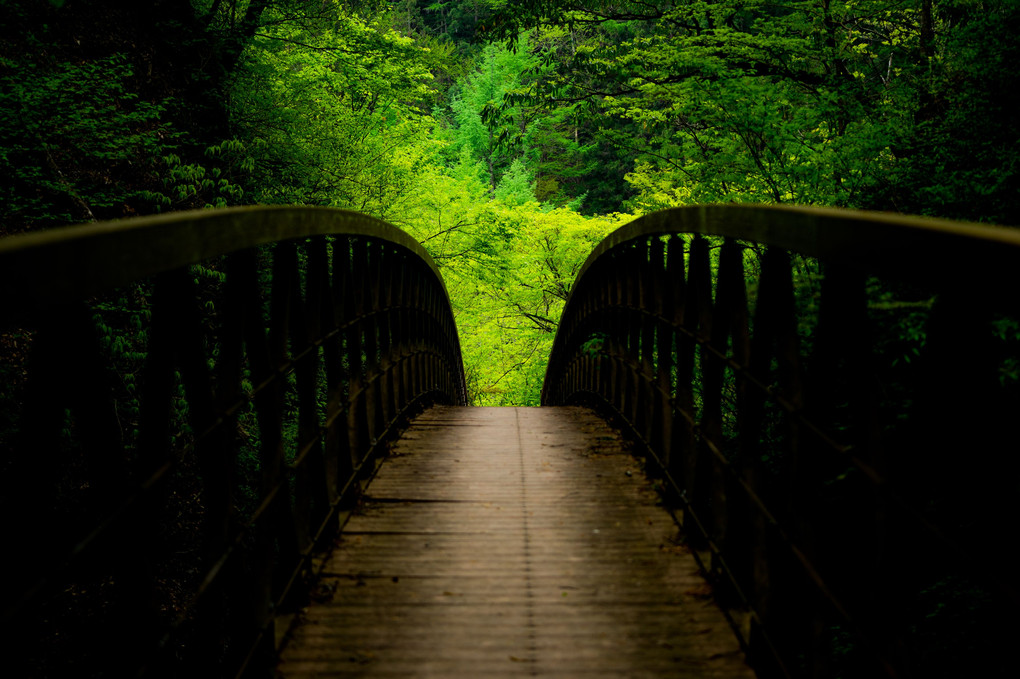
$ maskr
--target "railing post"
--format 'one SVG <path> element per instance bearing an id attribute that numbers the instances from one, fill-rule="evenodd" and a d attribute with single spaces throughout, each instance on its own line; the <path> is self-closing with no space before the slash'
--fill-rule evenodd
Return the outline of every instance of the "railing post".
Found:
<path id="1" fill-rule="evenodd" d="M 718 558 L 724 554 L 732 555 L 734 564 L 746 562 L 748 558 L 737 551 L 746 543 L 746 519 L 749 508 L 736 487 L 736 480 L 729 471 L 726 456 L 732 452 L 723 431 L 723 389 L 726 364 L 715 352 L 725 353 L 728 345 L 732 347 L 731 354 L 737 363 L 747 363 L 747 300 L 742 246 L 727 238 L 721 250 L 711 331 L 711 351 L 706 351 L 703 363 L 704 405 L 701 429 L 711 475 L 710 512 L 704 522 L 716 546 L 711 567 L 716 576 L 719 595 L 731 603 L 737 603 L 739 598 L 722 571 L 725 564 Z"/>
<path id="2" fill-rule="evenodd" d="M 673 382 L 672 417 L 669 471 L 680 487 L 680 493 L 684 492 L 684 476 L 687 460 L 694 449 L 694 405 L 692 388 L 693 368 L 693 340 L 683 331 L 687 321 L 688 299 L 684 241 L 680 236 L 674 236 L 669 240 L 667 252 L 674 305 L 672 324 L 675 349 L 674 374 L 670 377 Z M 682 501 L 688 501 L 685 495 Z"/>
<path id="3" fill-rule="evenodd" d="M 685 451 L 682 470 L 683 489 L 689 509 L 684 515 L 685 527 L 698 548 L 706 547 L 704 525 L 698 525 L 704 520 L 698 515 L 706 510 L 709 500 L 706 470 L 706 463 L 702 458 L 700 443 L 695 438 L 694 425 L 704 407 L 703 382 L 700 394 L 695 394 L 694 378 L 697 353 L 701 353 L 704 362 L 704 353 L 698 349 L 698 341 L 708 339 L 711 331 L 711 273 L 708 241 L 697 236 L 691 245 L 683 328 L 683 369 L 688 393 L 683 396 L 691 421 L 686 435 L 688 447 Z"/>
<path id="4" fill-rule="evenodd" d="M 648 306 L 655 319 L 652 331 L 655 349 L 655 359 L 653 391 L 653 401 L 650 405 L 653 415 L 651 445 L 658 453 L 664 471 L 669 469 L 671 453 L 672 410 L 671 397 L 672 393 L 671 378 L 673 367 L 673 338 L 671 325 L 665 320 L 673 305 L 666 258 L 666 248 L 661 238 L 652 240 L 650 268 L 652 276 Z"/>
<path id="5" fill-rule="evenodd" d="M 349 424 L 350 397 L 354 372 L 350 356 L 350 345 L 353 333 L 351 326 L 355 317 L 353 294 L 353 281 L 350 238 L 340 235 L 332 241 L 332 284 L 337 333 L 329 348 L 332 359 L 327 361 L 327 368 L 332 367 L 332 374 L 326 373 L 331 384 L 328 405 L 326 449 L 327 463 L 336 469 L 335 492 L 341 501 L 350 502 L 350 494 L 343 486 L 346 480 L 352 478 L 356 462 L 352 445 Z"/>
<path id="6" fill-rule="evenodd" d="M 355 287 L 355 280 L 358 286 L 363 286 L 368 277 L 366 244 L 362 238 L 355 238 L 351 240 L 352 260 L 352 283 L 348 290 L 348 298 L 353 310 L 352 322 L 349 326 L 347 346 L 347 356 L 351 379 L 348 415 L 348 426 L 351 453 L 356 465 L 361 464 L 369 444 L 367 393 L 366 357 L 371 354 L 368 344 L 369 321 L 365 320 L 369 310 L 365 293 L 360 295 Z"/>

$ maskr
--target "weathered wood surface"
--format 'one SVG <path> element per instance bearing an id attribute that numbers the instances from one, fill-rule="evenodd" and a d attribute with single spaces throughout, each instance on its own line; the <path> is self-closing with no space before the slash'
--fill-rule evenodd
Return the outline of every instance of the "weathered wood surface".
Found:
<path id="1" fill-rule="evenodd" d="M 657 505 L 657 496 L 637 464 L 601 419 L 582 408 L 468 408 L 436 407 L 416 418 L 369 487 L 364 508 L 351 518 L 325 570 L 319 601 L 308 608 L 283 653 L 279 677 L 499 677 L 522 676 L 604 677 L 752 677 L 733 634 L 709 593 L 669 514 Z"/>

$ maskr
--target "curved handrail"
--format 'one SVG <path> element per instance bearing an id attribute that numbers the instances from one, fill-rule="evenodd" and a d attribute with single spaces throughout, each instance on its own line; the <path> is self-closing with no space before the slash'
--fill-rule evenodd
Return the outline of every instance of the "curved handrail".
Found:
<path id="1" fill-rule="evenodd" d="M 48 303 L 61 303 L 89 297 L 111 288 L 239 250 L 289 239 L 336 234 L 378 237 L 405 248 L 426 262 L 441 283 L 442 278 L 432 258 L 418 242 L 398 228 L 373 217 L 352 211 L 310 206 L 249 206 L 214 210 L 199 210 L 56 228 L 0 239 L 0 290 L 17 290 L 18 294 L 0 299 L 4 315 L 27 311 L 33 313 Z"/>
<path id="2" fill-rule="evenodd" d="M 854 630 L 856 641 L 847 643 L 869 675 L 881 668 L 892 677 L 917 671 L 904 657 L 906 623 L 897 616 L 918 597 L 911 574 L 928 570 L 952 578 L 974 578 L 1003 601 L 1018 600 L 1007 557 L 998 543 L 1017 513 L 1007 500 L 1018 463 L 997 454 L 1011 439 L 1009 413 L 1020 406 L 1020 384 L 1012 367 L 1020 363 L 1020 315 L 1013 291 L 1020 232 L 999 227 L 895 215 L 818 208 L 712 205 L 667 210 L 642 217 L 610 234 L 583 264 L 564 309 L 543 385 L 542 404 L 589 403 L 612 414 L 644 450 L 682 508 L 691 544 L 702 550 L 723 601 L 730 606 L 759 673 L 795 676 L 829 676 L 835 659 L 819 650 L 832 630 Z M 973 464 L 941 451 L 968 450 Z"/>
<path id="3" fill-rule="evenodd" d="M 13 380 L 3 406 L 19 411 L 15 430 L 0 430 L 3 493 L 0 497 L 7 547 L 18 555 L 17 596 L 6 597 L 2 609 L 4 643 L 24 647 L 7 655 L 45 664 L 29 651 L 56 658 L 67 649 L 47 648 L 45 639 L 105 640 L 99 670 L 119 675 L 154 673 L 230 676 L 271 661 L 282 614 L 299 608 L 317 551 L 328 545 L 388 441 L 413 413 L 435 402 L 465 404 L 466 391 L 457 330 L 444 284 L 433 261 L 418 243 L 397 228 L 356 212 L 310 207 L 254 207 L 182 213 L 58 229 L 0 240 L 0 330 L 5 333 L 0 369 Z M 94 629 L 76 627 L 68 611 L 92 610 Z"/>
<path id="4" fill-rule="evenodd" d="M 634 239 L 655 235 L 690 234 L 717 236 L 775 246 L 807 256 L 829 260 L 845 260 L 884 270 L 906 267 L 905 276 L 922 275 L 926 268 L 929 275 L 944 275 L 937 268 L 948 263 L 958 264 L 962 255 L 994 263 L 1015 263 L 1016 249 L 1020 247 L 1020 230 L 993 225 L 889 213 L 802 206 L 740 204 L 724 205 L 709 204 L 661 210 L 635 219 L 606 236 L 587 258 L 577 277 L 579 281 L 590 265 L 604 253 Z M 981 264 L 981 270 L 988 271 L 991 267 Z"/>

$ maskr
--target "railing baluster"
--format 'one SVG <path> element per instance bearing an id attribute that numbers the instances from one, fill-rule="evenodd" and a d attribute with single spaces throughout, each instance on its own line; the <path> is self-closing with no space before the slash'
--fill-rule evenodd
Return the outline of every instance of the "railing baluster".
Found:
<path id="1" fill-rule="evenodd" d="M 730 519 L 734 509 L 739 505 L 742 516 L 747 510 L 746 503 L 741 503 L 739 493 L 734 492 L 732 477 L 727 473 L 725 456 L 732 450 L 723 433 L 723 389 L 726 364 L 722 356 L 707 350 L 703 363 L 704 398 L 701 434 L 707 450 L 707 464 L 711 471 L 710 515 L 705 517 L 704 528 L 709 531 L 718 551 L 713 554 L 712 570 L 717 573 L 726 566 L 717 559 L 723 553 L 733 552 L 733 561 L 742 562 L 747 560 L 747 555 L 735 552 L 744 542 L 739 539 L 732 541 L 730 530 L 739 535 L 745 517 Z M 732 336 L 735 356 L 742 324 L 745 334 L 747 307 L 742 248 L 733 239 L 727 239 L 721 250 L 711 330 L 711 347 L 725 355 Z M 727 591 L 725 595 L 733 602 L 737 599 L 735 592 Z M 725 579 L 720 579 L 724 589 L 728 583 Z"/>
<path id="2" fill-rule="evenodd" d="M 652 241 L 651 266 L 653 277 L 650 287 L 650 309 L 656 320 L 653 324 L 654 339 L 656 356 L 654 394 L 653 413 L 653 435 L 649 442 L 654 449 L 660 451 L 660 461 L 667 471 L 671 454 L 672 420 L 672 392 L 671 379 L 673 368 L 673 334 L 671 325 L 664 320 L 671 311 L 673 304 L 672 289 L 667 268 L 666 247 L 661 238 Z"/>
<path id="3" fill-rule="evenodd" d="M 365 390 L 367 381 L 364 354 L 365 350 L 366 318 L 368 311 L 365 297 L 356 293 L 355 282 L 367 280 L 367 259 L 365 242 L 359 238 L 351 240 L 351 256 L 352 272 L 351 283 L 347 288 L 348 302 L 353 310 L 353 314 L 347 341 L 347 358 L 351 376 L 348 421 L 351 454 L 356 466 L 362 463 L 362 456 L 368 445 L 368 439 Z"/>
<path id="4" fill-rule="evenodd" d="M 686 396 L 681 378 L 681 373 L 683 341 L 680 332 L 684 319 L 686 296 L 685 282 L 686 278 L 686 270 L 684 250 L 684 241 L 679 236 L 671 236 L 667 242 L 666 259 L 668 299 L 672 300 L 672 306 L 665 310 L 664 317 L 669 326 L 665 347 L 670 354 L 670 373 L 663 378 L 670 383 L 669 394 L 670 405 L 669 424 L 670 439 L 663 463 L 675 480 L 680 479 L 681 462 L 689 449 L 693 447 L 693 432 L 690 422 L 684 412 L 685 403 L 682 399 Z"/>
<path id="5" fill-rule="evenodd" d="M 332 386 L 329 404 L 329 418 L 332 422 L 327 435 L 327 459 L 334 459 L 337 471 L 337 496 L 343 496 L 345 490 L 341 484 L 352 477 L 356 463 L 348 418 L 355 372 L 351 360 L 351 343 L 355 332 L 351 330 L 355 312 L 353 298 L 353 281 L 351 243 L 349 237 L 341 236 L 333 241 L 333 285 L 338 333 L 335 347 L 339 381 L 331 381 Z"/>
<path id="6" fill-rule="evenodd" d="M 687 446 L 683 453 L 682 479 L 684 498 L 690 509 L 684 513 L 685 526 L 698 547 L 704 547 L 704 531 L 698 526 L 702 520 L 699 514 L 707 505 L 708 497 L 706 462 L 700 453 L 695 434 L 693 423 L 703 409 L 703 392 L 696 397 L 694 379 L 698 346 L 697 339 L 709 336 L 711 329 L 711 271 L 708 241 L 697 236 L 691 244 L 684 316 L 681 340 L 683 351 L 680 363 L 684 377 L 685 393 L 679 398 L 690 421 L 685 437 Z"/>
<path id="7" fill-rule="evenodd" d="M 379 346 L 380 304 L 378 289 L 381 284 L 382 270 L 378 260 L 378 251 L 373 242 L 368 241 L 364 251 L 364 272 L 369 282 L 369 292 L 365 304 L 364 347 L 367 370 L 364 377 L 362 402 L 364 407 L 363 415 L 364 421 L 363 425 L 365 438 L 362 442 L 366 452 L 375 444 L 379 431 L 378 423 L 382 416 L 380 412 L 379 373 L 376 367 L 380 350 Z"/>

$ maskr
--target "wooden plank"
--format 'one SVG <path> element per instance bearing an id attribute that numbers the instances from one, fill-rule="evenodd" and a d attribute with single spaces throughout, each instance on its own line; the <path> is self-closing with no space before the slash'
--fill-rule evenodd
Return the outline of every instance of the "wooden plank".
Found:
<path id="1" fill-rule="evenodd" d="M 438 408 L 425 412 L 414 421 L 368 488 L 365 505 L 350 519 L 324 571 L 316 601 L 304 613 L 282 655 L 278 677 L 463 677 L 574 676 L 597 677 L 754 677 L 670 515 L 658 505 L 658 496 L 636 462 L 602 419 L 583 408 Z"/>

